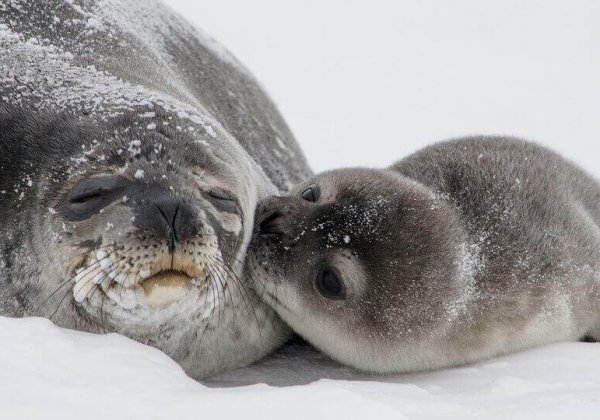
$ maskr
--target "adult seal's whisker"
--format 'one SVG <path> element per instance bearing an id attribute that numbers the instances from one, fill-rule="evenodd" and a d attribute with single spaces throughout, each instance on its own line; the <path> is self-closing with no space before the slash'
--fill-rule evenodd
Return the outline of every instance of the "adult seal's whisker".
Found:
<path id="1" fill-rule="evenodd" d="M 196 379 L 251 363 L 275 349 L 290 332 L 270 308 L 248 296 L 245 257 L 250 245 L 256 201 L 280 192 L 311 174 L 300 149 L 272 102 L 237 60 L 160 2 L 88 1 L 81 5 L 55 1 L 13 0 L 3 9 L 0 45 L 0 239 L 0 315 L 20 316 L 31 315 L 51 318 L 60 326 L 94 332 L 117 332 L 165 351 Z M 260 323 L 245 314 L 249 305 Z M 92 19 L 102 25 L 85 25 Z"/>

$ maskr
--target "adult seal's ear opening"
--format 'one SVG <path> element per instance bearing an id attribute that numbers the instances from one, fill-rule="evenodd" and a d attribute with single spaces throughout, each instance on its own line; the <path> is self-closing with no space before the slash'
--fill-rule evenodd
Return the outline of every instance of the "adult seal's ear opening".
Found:
<path id="1" fill-rule="evenodd" d="M 0 28 L 0 243 L 0 315 L 45 316 L 62 326 L 95 332 L 115 331 L 159 348 L 178 361 L 191 376 L 202 377 L 249 363 L 272 351 L 286 339 L 288 330 L 274 313 L 258 299 L 243 268 L 257 200 L 279 192 L 311 174 L 290 131 L 267 96 L 243 66 L 224 49 L 159 2 L 98 1 L 74 2 L 51 0 L 43 2 L 15 0 L 4 6 Z"/>

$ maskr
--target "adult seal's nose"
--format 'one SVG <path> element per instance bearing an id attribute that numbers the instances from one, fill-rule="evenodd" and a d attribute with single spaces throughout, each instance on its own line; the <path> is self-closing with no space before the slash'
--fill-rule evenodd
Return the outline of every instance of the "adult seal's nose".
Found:
<path id="1" fill-rule="evenodd" d="M 139 207 L 135 218 L 134 225 L 141 229 L 152 233 L 158 237 L 167 239 L 168 243 L 169 252 L 174 252 L 177 243 L 180 243 L 197 235 L 198 231 L 196 227 L 197 219 L 194 207 L 182 199 L 177 197 L 173 197 L 165 193 L 158 196 L 144 200 Z"/>

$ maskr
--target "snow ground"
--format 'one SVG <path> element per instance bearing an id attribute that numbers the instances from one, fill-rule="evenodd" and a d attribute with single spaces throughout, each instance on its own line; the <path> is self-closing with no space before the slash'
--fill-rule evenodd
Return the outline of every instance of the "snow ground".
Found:
<path id="1" fill-rule="evenodd" d="M 553 345 L 471 366 L 437 372 L 384 378 L 366 377 L 336 365 L 317 353 L 295 348 L 255 366 L 225 376 L 220 383 L 207 387 L 188 378 L 174 362 L 161 352 L 115 334 L 101 336 L 61 329 L 41 318 L 14 319 L 0 318 L 0 360 L 2 374 L 0 378 L 0 411 L 3 419 L 189 419 L 207 418 L 282 419 L 360 418 L 383 419 L 533 419 L 600 419 L 600 343 L 566 343 Z M 260 384 L 232 387 L 235 383 L 258 383 L 266 380 L 279 385 L 287 383 L 285 387 Z"/>
<path id="2" fill-rule="evenodd" d="M 599 176 L 600 136 L 600 24 L 600 3 L 593 0 L 551 1 L 380 1 L 369 3 L 347 0 L 280 2 L 273 0 L 225 0 L 213 1 L 169 0 L 170 4 L 222 42 L 255 73 L 273 96 L 297 136 L 315 170 L 352 165 L 383 166 L 435 140 L 473 133 L 503 133 L 524 136 L 552 146 Z M 0 319 L 0 419 L 213 418 L 290 418 L 497 419 L 501 418 L 600 419 L 600 344 L 580 343 L 557 344 L 467 367 L 415 375 L 379 378 L 360 375 L 302 347 L 293 347 L 252 367 L 229 373 L 204 385 L 187 378 L 175 363 L 158 351 L 116 335 L 98 336 L 57 328 L 44 319 Z"/>

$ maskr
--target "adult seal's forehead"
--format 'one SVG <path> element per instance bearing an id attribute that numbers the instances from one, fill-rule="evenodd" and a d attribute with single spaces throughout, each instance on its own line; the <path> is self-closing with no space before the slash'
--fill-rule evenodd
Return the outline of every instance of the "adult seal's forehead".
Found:
<path id="1" fill-rule="evenodd" d="M 146 109 L 158 107 L 183 119 L 181 129 L 191 132 L 208 142 L 218 139 L 220 132 L 227 132 L 254 159 L 278 188 L 286 188 L 309 174 L 305 159 L 288 128 L 273 104 L 247 70 L 226 50 L 208 36 L 182 19 L 169 8 L 158 1 L 137 2 L 117 0 L 81 2 L 54 0 L 42 2 L 18 1 L 0 2 L 0 47 L 3 52 L 0 62 L 2 78 L 2 102 L 79 115 L 98 114 L 104 119 L 116 118 L 137 107 L 142 110 L 141 115 L 152 128 L 152 117 Z"/>
<path id="2" fill-rule="evenodd" d="M 311 174 L 306 161 L 284 120 L 256 81 L 231 54 L 160 2 L 51 0 L 45 1 L 0 1 L 0 192 L 0 315 L 43 315 L 64 326 L 92 331 L 116 331 L 163 349 L 194 376 L 199 377 L 252 362 L 283 342 L 288 332 L 268 307 L 257 303 L 244 283 L 245 246 L 251 232 L 254 207 L 259 198 L 282 191 Z M 219 266 L 214 278 L 215 288 L 196 300 L 186 295 L 179 302 L 156 311 L 157 299 L 139 300 L 140 286 L 146 281 L 146 292 L 177 271 L 174 278 L 203 276 L 213 266 Z M 180 242 L 175 248 L 172 238 L 160 237 L 153 220 L 159 209 Z M 239 308 L 243 306 L 254 309 L 250 317 Z M 115 296 L 115 283 L 126 296 Z M 102 290 L 106 295 L 100 301 L 94 292 Z M 154 228 L 154 236 L 143 233 Z"/>

